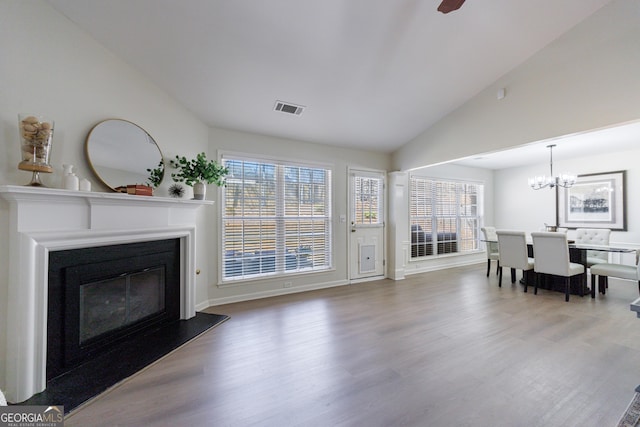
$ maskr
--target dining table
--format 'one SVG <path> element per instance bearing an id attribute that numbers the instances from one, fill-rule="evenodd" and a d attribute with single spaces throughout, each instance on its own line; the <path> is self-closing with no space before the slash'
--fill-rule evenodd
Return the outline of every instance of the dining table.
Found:
<path id="1" fill-rule="evenodd" d="M 587 275 L 587 251 L 602 251 L 612 253 L 635 253 L 640 247 L 618 242 L 613 242 L 607 245 L 598 245 L 574 242 L 576 241 L 569 239 L 568 244 L 570 262 L 578 263 L 584 265 L 584 273 L 570 278 L 570 294 L 582 296 L 592 293 L 588 286 Z M 561 292 L 565 292 L 564 278 L 551 276 L 546 280 L 540 281 L 538 288 Z M 535 285 L 536 274 L 524 274 L 520 282 L 529 286 Z M 535 258 L 531 236 L 527 236 L 528 257 Z M 497 244 L 497 240 L 485 240 L 481 240 L 488 243 L 492 242 Z M 515 270 L 511 269 L 512 277 L 515 275 Z"/>

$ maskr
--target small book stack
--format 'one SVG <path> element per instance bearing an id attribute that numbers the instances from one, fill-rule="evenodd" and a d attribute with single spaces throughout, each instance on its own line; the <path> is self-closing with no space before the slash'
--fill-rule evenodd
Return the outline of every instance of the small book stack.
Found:
<path id="1" fill-rule="evenodd" d="M 151 196 L 153 195 L 153 188 L 149 186 L 141 185 L 127 185 L 127 193 L 130 194 L 134 195 Z"/>

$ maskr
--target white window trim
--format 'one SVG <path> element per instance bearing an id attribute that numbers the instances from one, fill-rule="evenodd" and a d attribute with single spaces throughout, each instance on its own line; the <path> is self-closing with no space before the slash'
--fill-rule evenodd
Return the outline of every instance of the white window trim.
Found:
<path id="1" fill-rule="evenodd" d="M 349 214 L 350 216 L 349 221 L 351 222 L 355 221 L 355 216 L 354 196 L 351 181 L 356 175 L 361 177 L 368 178 L 379 179 L 382 181 L 381 198 L 379 201 L 379 207 L 378 211 L 379 219 L 379 223 L 367 224 L 358 224 L 358 227 L 366 228 L 368 227 L 373 228 L 377 228 L 385 225 L 387 214 L 387 204 L 386 200 L 387 196 L 386 192 L 387 180 L 386 172 L 370 169 L 356 169 L 348 168 L 349 202 Z"/>
<path id="2" fill-rule="evenodd" d="M 217 287 L 222 288 L 250 284 L 259 281 L 281 280 L 283 277 L 308 276 L 331 273 L 336 271 L 335 265 L 336 225 L 335 204 L 335 165 L 325 162 L 317 162 L 295 158 L 259 154 L 258 155 L 229 150 L 218 150 L 218 160 L 221 164 L 225 158 L 242 161 L 264 163 L 272 163 L 278 165 L 297 167 L 321 168 L 329 170 L 331 175 L 329 204 L 330 204 L 329 214 L 330 234 L 330 264 L 324 269 L 319 270 L 299 271 L 288 273 L 278 273 L 233 279 L 225 279 L 223 275 L 225 258 L 223 229 L 224 215 L 224 201 L 222 197 L 223 190 L 218 188 L 219 202 L 217 227 L 218 233 L 218 262 Z"/>
<path id="3" fill-rule="evenodd" d="M 410 250 L 408 262 L 418 262 L 443 257 L 455 257 L 478 253 L 483 251 L 479 236 L 480 230 L 484 223 L 484 208 L 485 202 L 484 198 L 486 191 L 486 182 L 482 180 L 451 178 L 446 177 L 425 175 L 410 173 L 408 176 L 408 199 L 407 197 L 409 222 L 409 244 Z M 418 179 L 445 182 L 482 185 L 483 198 L 479 199 L 477 204 L 479 212 L 477 216 L 478 224 L 478 236 L 477 249 L 466 251 L 460 251 L 453 253 L 447 253 L 416 257 L 411 257 L 411 225 L 412 217 L 411 215 L 412 179 Z M 457 222 L 459 223 L 461 217 L 457 216 Z"/>

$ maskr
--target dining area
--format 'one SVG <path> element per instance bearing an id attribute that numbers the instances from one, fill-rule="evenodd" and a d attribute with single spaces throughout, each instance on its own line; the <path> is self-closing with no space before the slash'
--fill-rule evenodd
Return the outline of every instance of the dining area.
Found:
<path id="1" fill-rule="evenodd" d="M 544 230 L 531 232 L 502 229 L 492 226 L 481 227 L 482 240 L 485 244 L 487 257 L 487 278 L 491 275 L 495 264 L 495 273 L 498 277 L 498 286 L 502 287 L 503 268 L 510 269 L 511 284 L 516 283 L 516 274 L 519 269 L 523 273 L 520 282 L 524 287 L 524 292 L 528 292 L 530 287 L 534 287 L 534 295 L 540 289 L 565 293 L 565 301 L 569 301 L 571 295 L 596 297 L 596 288 L 602 296 L 606 295 L 609 285 L 609 278 L 620 279 L 626 282 L 635 282 L 640 295 L 640 267 L 638 260 L 640 253 L 640 246 L 619 242 L 611 242 L 611 229 L 595 228 L 558 229 L 552 226 L 545 226 Z"/>

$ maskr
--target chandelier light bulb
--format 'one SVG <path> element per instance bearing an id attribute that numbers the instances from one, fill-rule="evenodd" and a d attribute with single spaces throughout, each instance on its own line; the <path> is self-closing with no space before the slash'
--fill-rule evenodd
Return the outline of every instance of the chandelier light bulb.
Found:
<path id="1" fill-rule="evenodd" d="M 577 179 L 576 175 L 566 172 L 564 172 L 557 176 L 553 176 L 553 148 L 556 144 L 551 144 L 546 147 L 550 149 L 550 174 L 549 178 L 544 175 L 532 177 L 528 179 L 528 184 L 532 189 L 537 190 L 544 188 L 553 188 L 557 186 L 566 188 L 570 188 L 575 184 Z"/>

